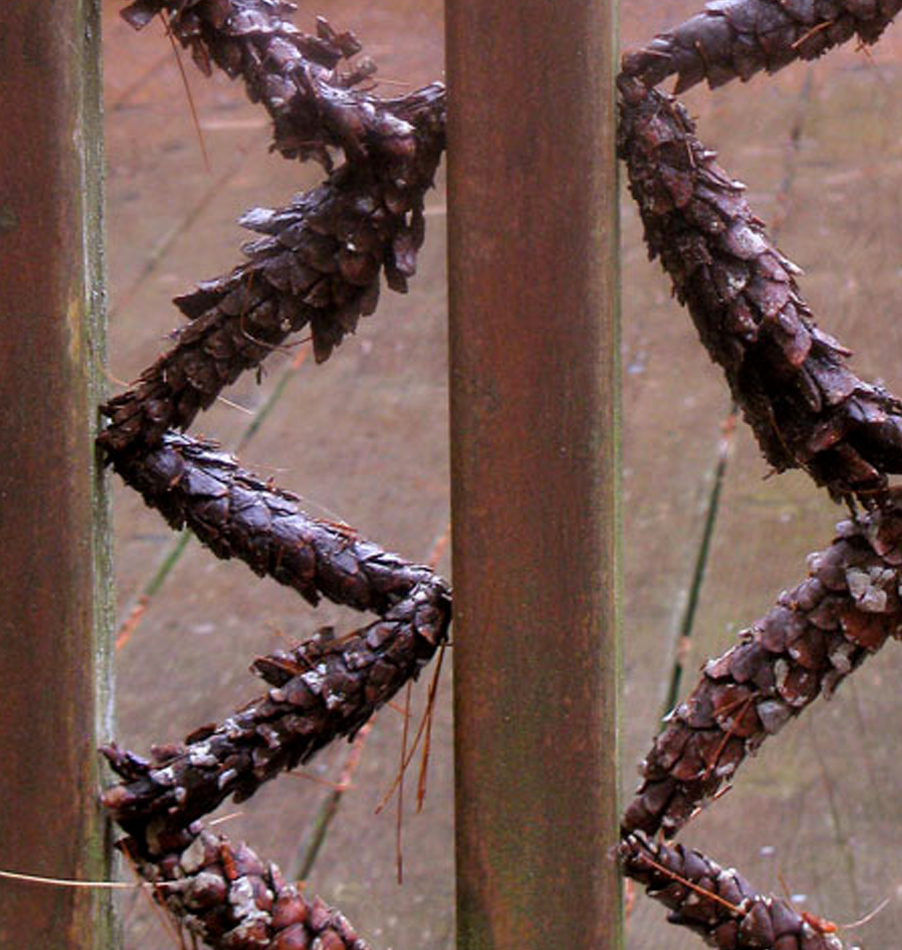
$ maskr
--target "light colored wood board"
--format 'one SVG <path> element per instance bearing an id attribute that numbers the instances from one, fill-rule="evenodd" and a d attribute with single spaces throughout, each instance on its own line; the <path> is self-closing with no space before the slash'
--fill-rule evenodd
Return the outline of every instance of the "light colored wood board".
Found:
<path id="1" fill-rule="evenodd" d="M 623 595 L 624 615 L 622 649 L 624 674 L 621 719 L 622 801 L 628 801 L 636 786 L 636 769 L 658 727 L 672 674 L 713 484 L 721 425 L 731 408 L 728 394 L 704 355 L 689 321 L 670 298 L 664 278 L 635 254 L 631 259 L 627 225 L 624 244 L 623 299 Z M 659 908 L 639 900 L 626 927 L 626 946 L 632 950 L 660 945 Z"/>
<path id="2" fill-rule="evenodd" d="M 620 4 L 619 14 L 620 24 L 620 47 L 624 51 L 647 44 L 655 35 L 672 27 L 698 12 L 699 4 L 693 0 L 660 0 L 656 2 L 649 0 L 632 0 L 632 2 Z"/>
<path id="3" fill-rule="evenodd" d="M 113 66 L 111 71 L 104 70 L 104 99 L 107 107 L 114 106 L 125 96 L 145 83 L 153 81 L 155 73 L 161 63 L 173 59 L 168 42 L 148 42 L 144 35 L 147 29 L 141 31 L 135 30 L 120 14 L 127 4 L 119 0 L 101 0 L 102 27 L 105 63 Z M 159 20 L 150 30 L 162 37 L 162 24 Z"/>
<path id="4" fill-rule="evenodd" d="M 728 863 L 736 863 L 759 887 L 780 890 L 778 871 L 808 900 L 799 906 L 841 921 L 858 919 L 884 897 L 893 898 L 890 906 L 854 936 L 868 946 L 892 945 L 900 911 L 894 883 L 898 809 L 889 790 L 898 780 L 896 760 L 888 754 L 881 724 L 895 721 L 899 714 L 898 691 L 886 688 L 900 662 L 892 646 L 868 663 L 829 705 L 821 701 L 739 773 L 735 790 L 701 816 L 684 836 Z M 900 107 L 882 84 L 897 67 L 880 52 L 880 66 L 842 56 L 818 65 L 781 242 L 781 246 L 808 271 L 801 285 L 823 327 L 857 349 L 856 367 L 864 376 L 882 375 L 892 389 L 902 377 L 896 331 L 886 317 L 896 306 L 898 258 L 895 243 L 900 164 L 895 158 Z M 692 666 L 727 647 L 733 634 L 765 611 L 779 591 L 805 577 L 805 554 L 830 542 L 832 523 L 844 515 L 798 473 L 762 483 L 764 468 L 749 435 L 741 433 L 713 545 L 711 570 L 704 588 Z"/>

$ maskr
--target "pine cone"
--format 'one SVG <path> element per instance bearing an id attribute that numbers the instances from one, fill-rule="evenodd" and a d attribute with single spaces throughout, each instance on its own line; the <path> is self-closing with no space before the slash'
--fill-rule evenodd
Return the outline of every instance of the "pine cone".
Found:
<path id="1" fill-rule="evenodd" d="M 243 843 L 234 847 L 227 837 L 210 832 L 197 823 L 176 833 L 149 831 L 147 835 L 123 839 L 119 845 L 144 880 L 158 885 L 153 896 L 177 921 L 215 950 L 350 950 L 369 950 L 369 945 L 360 938 L 344 916 L 326 905 L 318 896 L 308 900 L 294 884 L 286 883 L 276 865 L 265 863 Z"/>
<path id="2" fill-rule="evenodd" d="M 218 558 L 244 560 L 259 576 L 268 576 L 294 589 L 315 606 L 321 594 L 333 602 L 384 615 L 412 596 L 415 590 L 428 592 L 428 601 L 439 613 L 429 625 L 429 636 L 437 639 L 449 613 L 450 593 L 447 584 L 425 566 L 412 564 L 359 537 L 352 529 L 309 518 L 298 506 L 298 497 L 264 482 L 239 466 L 235 459 L 213 444 L 169 432 L 160 447 L 146 456 L 115 458 L 115 468 L 126 482 L 141 493 L 147 505 L 159 510 L 175 530 L 187 526 Z"/>
<path id="3" fill-rule="evenodd" d="M 445 143 L 445 97 L 442 85 L 436 83 L 403 97 L 385 100 L 349 89 L 376 68 L 371 64 L 346 76 L 335 71 L 337 62 L 361 50 L 352 33 L 338 34 L 321 18 L 316 38 L 302 33 L 282 17 L 295 8 L 278 0 L 138 0 L 123 11 L 127 20 L 139 29 L 164 9 L 171 15 L 169 26 L 208 75 L 213 61 L 233 77 L 243 76 L 251 100 L 263 102 L 275 120 L 275 147 L 287 157 L 316 158 L 331 172 L 330 147 L 343 149 L 348 161 L 319 188 L 298 196 L 283 210 L 253 209 L 242 218 L 243 225 L 266 236 L 245 246 L 250 260 L 225 276 L 208 281 L 175 302 L 193 322 L 176 333 L 178 344 L 143 373 L 133 388 L 103 407 L 111 422 L 100 441 L 109 454 L 156 446 L 166 429 L 183 429 L 244 371 L 257 366 L 290 335 L 309 325 L 317 361 L 324 361 L 363 315 L 375 312 L 382 269 L 391 288 L 405 293 L 424 237 L 423 199 L 433 180 Z"/>
<path id="4" fill-rule="evenodd" d="M 159 448 L 145 455 L 116 456 L 115 465 L 120 474 L 177 528 L 187 525 L 220 558 L 240 557 L 256 572 L 293 588 L 315 605 L 321 595 L 337 603 L 380 614 L 382 619 L 336 642 L 321 636 L 301 645 L 289 656 L 279 654 L 257 663 L 257 671 L 277 687 L 214 730 L 190 737 L 186 750 L 163 749 L 163 757 L 148 762 L 110 748 L 107 753 L 115 769 L 130 783 L 106 791 L 104 801 L 127 831 L 134 832 L 134 822 L 165 810 L 173 824 L 182 827 L 212 810 L 231 793 L 246 798 L 264 781 L 304 760 L 339 735 L 351 735 L 405 683 L 416 676 L 446 636 L 451 614 L 450 588 L 428 568 L 409 563 L 358 537 L 353 531 L 308 518 L 298 507 L 296 497 L 261 482 L 213 445 L 170 433 Z"/>
<path id="5" fill-rule="evenodd" d="M 800 466 L 836 498 L 858 493 L 866 503 L 885 489 L 887 473 L 902 473 L 902 403 L 879 386 L 862 382 L 846 364 L 850 351 L 816 327 L 794 278 L 800 271 L 777 250 L 742 195 L 745 186 L 731 179 L 715 162 L 716 155 L 696 138 L 693 124 L 678 101 L 647 88 L 638 81 L 623 78 L 619 150 L 628 167 L 630 189 L 639 206 L 650 256 L 659 257 L 681 302 L 685 304 L 712 359 L 724 369 L 730 388 L 769 463 L 778 471 Z"/>
<path id="6" fill-rule="evenodd" d="M 843 950 L 843 944 L 835 935 L 835 925 L 807 914 L 801 914 L 788 902 L 770 895 L 760 895 L 735 869 L 724 869 L 700 852 L 658 842 L 653 843 L 638 834 L 625 837 L 618 850 L 624 873 L 645 886 L 649 895 L 670 909 L 668 922 L 686 927 L 701 935 L 709 945 L 724 950 Z"/>
<path id="7" fill-rule="evenodd" d="M 688 698 L 679 704 L 642 765 L 643 783 L 621 819 L 624 834 L 639 830 L 652 834 L 660 829 L 670 838 L 681 829 L 700 805 L 730 779 L 742 761 L 823 693 L 828 698 L 838 684 L 891 636 L 899 638 L 902 625 L 902 495 L 896 492 L 885 508 L 837 525 L 837 537 L 827 549 L 809 556 L 809 577 L 793 589 L 780 595 L 777 605 L 739 636 L 739 644 L 705 665 L 702 678 Z"/>
<path id="8" fill-rule="evenodd" d="M 346 165 L 318 189 L 297 196 L 289 206 L 280 210 L 255 209 L 240 219 L 244 226 L 265 236 L 243 248 L 250 259 L 227 276 L 202 283 L 196 291 L 175 301 L 191 322 L 176 333 L 177 344 L 143 373 L 135 385 L 102 408 L 111 421 L 99 440 L 108 453 L 115 454 L 155 446 L 168 428 L 187 428 L 200 410 L 208 408 L 222 390 L 246 370 L 257 366 L 289 336 L 309 324 L 317 362 L 324 361 L 347 333 L 353 332 L 360 316 L 373 313 L 378 302 L 380 273 L 383 269 L 390 288 L 406 293 L 407 279 L 416 272 L 416 254 L 424 239 L 423 196 L 430 185 L 441 153 L 438 149 L 427 155 L 424 151 L 404 189 L 355 175 Z"/>
<path id="9" fill-rule="evenodd" d="M 277 0 L 137 0 L 123 10 L 124 19 L 139 30 L 161 11 L 169 13 L 169 28 L 182 45 L 190 49 L 199 68 L 209 77 L 214 63 L 232 78 L 243 77 L 250 100 L 263 103 L 274 122 L 274 148 L 287 158 L 316 159 L 329 171 L 333 165 L 328 148 L 343 149 L 350 162 L 377 159 L 383 180 L 402 177 L 419 145 L 418 138 L 427 126 L 440 138 L 444 130 L 444 91 L 440 83 L 397 99 L 384 100 L 350 88 L 377 71 L 369 59 L 344 74 L 335 68 L 341 60 L 354 56 L 362 47 L 352 32 L 338 33 L 322 18 L 318 18 L 316 37 L 301 32 L 283 17 L 295 9 L 294 5 Z"/>
<path id="10" fill-rule="evenodd" d="M 646 86 L 654 86 L 675 73 L 678 77 L 675 91 L 677 95 L 705 79 L 712 89 L 737 78 L 745 82 L 762 69 L 771 74 L 797 60 L 812 60 L 856 35 L 862 44 L 874 44 L 902 7 L 902 0 L 710 0 L 703 12 L 655 38 L 648 46 L 623 56 L 623 76 L 640 79 Z"/>
<path id="11" fill-rule="evenodd" d="M 369 718 L 404 685 L 417 677 L 446 635 L 448 616 L 429 602 L 428 592 L 418 588 L 381 620 L 337 640 L 326 630 L 288 653 L 277 653 L 256 661 L 255 670 L 275 687 L 264 697 L 243 706 L 218 727 L 203 727 L 188 737 L 184 746 L 165 746 L 154 749 L 149 760 L 111 745 L 102 750 L 124 783 L 105 790 L 102 801 L 127 833 L 139 836 L 152 822 L 156 828 L 176 832 L 212 811 L 232 794 L 237 802 L 246 800 L 265 782 L 303 762 L 339 736 L 353 737 Z"/>

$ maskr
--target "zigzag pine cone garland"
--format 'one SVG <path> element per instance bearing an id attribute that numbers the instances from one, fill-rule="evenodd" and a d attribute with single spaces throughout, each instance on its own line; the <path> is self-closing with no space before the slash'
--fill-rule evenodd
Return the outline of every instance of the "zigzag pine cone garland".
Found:
<path id="1" fill-rule="evenodd" d="M 622 817 L 622 869 L 670 909 L 669 922 L 697 931 L 708 944 L 725 949 L 840 950 L 835 926 L 771 896 L 756 895 L 734 871 L 725 872 L 702 854 L 647 841 L 643 833 L 676 834 L 734 773 L 743 760 L 823 692 L 826 696 L 890 636 L 899 637 L 901 548 L 899 495 L 888 490 L 888 475 L 900 473 L 902 405 L 890 392 L 860 380 L 845 363 L 851 352 L 815 326 L 794 278 L 801 272 L 777 250 L 742 196 L 744 187 L 715 163 L 716 154 L 702 145 L 683 106 L 649 87 L 676 72 L 679 90 L 706 78 L 712 87 L 766 68 L 772 72 L 796 58 L 809 59 L 856 33 L 863 42 L 874 42 L 898 11 L 899 3 L 797 3 L 792 0 L 730 0 L 709 4 L 707 10 L 635 54 L 627 54 L 618 84 L 621 96 L 620 155 L 626 161 L 631 191 L 638 204 L 651 257 L 659 257 L 712 359 L 724 369 L 732 393 L 768 461 L 777 471 L 800 466 L 836 499 L 860 499 L 872 511 L 838 526 L 833 545 L 809 558 L 809 578 L 780 597 L 777 606 L 741 635 L 739 644 L 706 665 L 697 687 L 675 710 L 642 766 L 643 783 Z"/>
<path id="2" fill-rule="evenodd" d="M 423 201 L 444 147 L 444 94 L 438 84 L 389 101 L 351 89 L 376 68 L 366 60 L 342 74 L 336 64 L 360 49 L 352 34 L 338 34 L 321 19 L 317 38 L 302 34 L 282 18 L 291 6 L 269 0 L 205 0 L 199 3 L 138 0 L 125 13 L 139 27 L 160 11 L 169 11 L 169 27 L 208 72 L 212 62 L 244 79 L 250 99 L 262 101 L 275 121 L 275 147 L 287 157 L 316 158 L 330 171 L 327 182 L 280 210 L 253 209 L 241 221 L 262 236 L 244 248 L 248 262 L 176 300 L 189 322 L 176 336 L 176 345 L 103 409 L 110 421 L 99 441 L 111 466 L 175 527 L 188 526 L 219 558 L 241 558 L 260 576 L 270 576 L 315 604 L 321 596 L 378 617 L 345 637 L 324 631 L 292 650 L 257 659 L 255 669 L 272 688 L 219 725 L 201 727 L 181 745 L 156 746 L 148 759 L 111 746 L 102 751 L 123 782 L 107 789 L 102 800 L 129 836 L 122 845 L 145 880 L 168 883 L 154 892 L 178 921 L 212 947 L 224 950 L 363 950 L 366 946 L 341 915 L 303 897 L 247 849 L 204 830 L 196 822 L 229 796 L 246 799 L 263 783 L 304 760 L 338 736 L 352 737 L 400 687 L 414 678 L 448 636 L 450 587 L 425 566 L 410 564 L 343 527 L 309 518 L 299 508 L 295 496 L 257 478 L 213 444 L 178 434 L 245 370 L 255 368 L 291 334 L 309 326 L 318 362 L 325 359 L 362 316 L 374 312 L 382 273 L 391 289 L 404 293 L 424 236 Z M 335 169 L 330 148 L 343 150 L 347 161 Z"/>

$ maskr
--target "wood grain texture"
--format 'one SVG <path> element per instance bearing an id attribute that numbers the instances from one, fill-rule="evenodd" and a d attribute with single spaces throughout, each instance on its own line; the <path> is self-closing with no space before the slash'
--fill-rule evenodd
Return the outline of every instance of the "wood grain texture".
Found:
<path id="1" fill-rule="evenodd" d="M 618 656 L 616 610 L 618 421 L 616 172 L 612 148 L 613 3 L 504 5 L 467 1 L 448 7 L 450 332 L 455 605 L 455 718 L 458 944 L 460 948 L 620 947 L 619 890 L 607 852 L 614 841 Z M 562 146 L 581 158 L 563 165 Z"/>
<path id="2" fill-rule="evenodd" d="M 0 12 L 0 96 L 4 104 L 0 152 L 0 251 L 3 261 L 3 291 L 0 310 L 5 342 L 0 352 L 0 436 L 9 453 L 0 473 L 0 590 L 0 691 L 4 706 L 0 724 L 0 753 L 2 757 L 0 843 L 4 870 L 78 880 L 104 879 L 111 872 L 106 827 L 96 799 L 101 774 L 93 749 L 110 731 L 109 631 L 110 613 L 109 525 L 103 479 L 95 458 L 96 403 L 102 392 L 104 298 L 102 246 L 99 7 L 85 0 L 63 5 L 45 2 L 4 6 Z M 115 947 L 116 939 L 108 894 L 6 881 L 0 889 L 0 946 L 66 946 L 81 950 Z"/>

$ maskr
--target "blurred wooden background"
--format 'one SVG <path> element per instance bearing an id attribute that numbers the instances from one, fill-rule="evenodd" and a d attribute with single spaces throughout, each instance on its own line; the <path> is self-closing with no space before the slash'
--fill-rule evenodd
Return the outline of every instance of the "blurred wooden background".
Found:
<path id="1" fill-rule="evenodd" d="M 658 269 L 646 261 L 635 209 L 623 201 L 622 291 L 624 590 L 623 795 L 628 796 L 668 694 L 675 659 L 684 657 L 684 693 L 706 656 L 720 652 L 786 588 L 805 576 L 804 554 L 827 543 L 841 512 L 799 474 L 771 478 L 746 429 L 738 427 L 725 455 L 722 430 L 730 399 Z M 409 296 L 384 293 L 379 311 L 321 368 L 301 348 L 272 357 L 262 384 L 242 379 L 194 428 L 236 450 L 247 466 L 302 495 L 312 513 L 344 520 L 383 546 L 423 560 L 438 548 L 440 572 L 449 571 L 446 384 L 444 196 L 441 179 L 428 204 L 428 237 Z M 712 93 L 695 89 L 685 101 L 731 174 L 748 182 L 751 206 L 777 230 L 781 248 L 807 272 L 801 282 L 822 327 L 854 347 L 860 374 L 902 389 L 902 335 L 894 323 L 902 266 L 898 240 L 902 178 L 902 111 L 895 85 L 902 72 L 902 34 L 896 27 L 870 52 L 847 47 L 822 61 Z M 110 371 L 115 380 L 131 380 L 165 345 L 163 335 L 180 321 L 168 299 L 239 262 L 242 234 L 234 220 L 250 206 L 277 206 L 318 181 L 319 171 L 268 154 L 268 121 L 225 76 L 204 80 L 183 55 L 211 165 L 205 168 L 173 53 L 158 21 L 137 35 L 118 18 L 118 1 L 105 3 L 107 178 L 111 329 Z M 744 872 L 759 888 L 781 891 L 783 875 L 799 907 L 843 923 L 859 919 L 886 897 L 887 909 L 845 939 L 864 948 L 890 947 L 902 920 L 902 873 L 894 853 L 902 818 L 893 790 L 899 778 L 900 651 L 891 644 L 825 705 L 822 701 L 739 774 L 736 788 L 692 824 L 683 839 Z M 191 541 L 182 554 L 161 519 L 116 485 L 116 546 L 122 636 L 118 657 L 118 737 L 138 752 L 223 716 L 260 690 L 247 669 L 253 657 L 329 623 L 348 630 L 358 619 L 326 606 L 315 612 L 279 586 L 253 579 L 243 566 L 218 562 Z M 449 671 L 446 663 L 436 721 L 425 809 L 416 816 L 410 779 L 403 825 L 404 885 L 396 884 L 394 806 L 373 814 L 398 769 L 402 716 L 386 708 L 365 742 L 357 769 L 308 876 L 309 887 L 340 906 L 375 946 L 404 950 L 446 950 L 453 942 L 453 807 Z M 322 8 L 303 4 L 295 21 L 311 30 L 315 13 L 356 32 L 378 63 L 386 95 L 442 76 L 442 5 L 436 0 L 328 1 Z M 301 777 L 283 777 L 240 808 L 223 828 L 296 874 L 320 816 L 350 752 L 346 745 L 324 753 Z M 687 0 L 634 0 L 621 8 L 623 47 L 633 46 L 697 10 Z M 689 950 L 701 944 L 664 923 L 662 910 L 639 897 L 626 927 L 628 950 Z M 140 895 L 131 893 L 122 899 L 128 950 L 167 950 L 174 944 Z M 697 578 L 699 551 L 709 519 L 713 527 L 706 570 Z M 686 640 L 686 611 L 692 599 L 698 605 Z M 714 520 L 711 500 L 719 477 L 721 482 Z M 161 565 L 175 563 L 158 584 Z"/>

